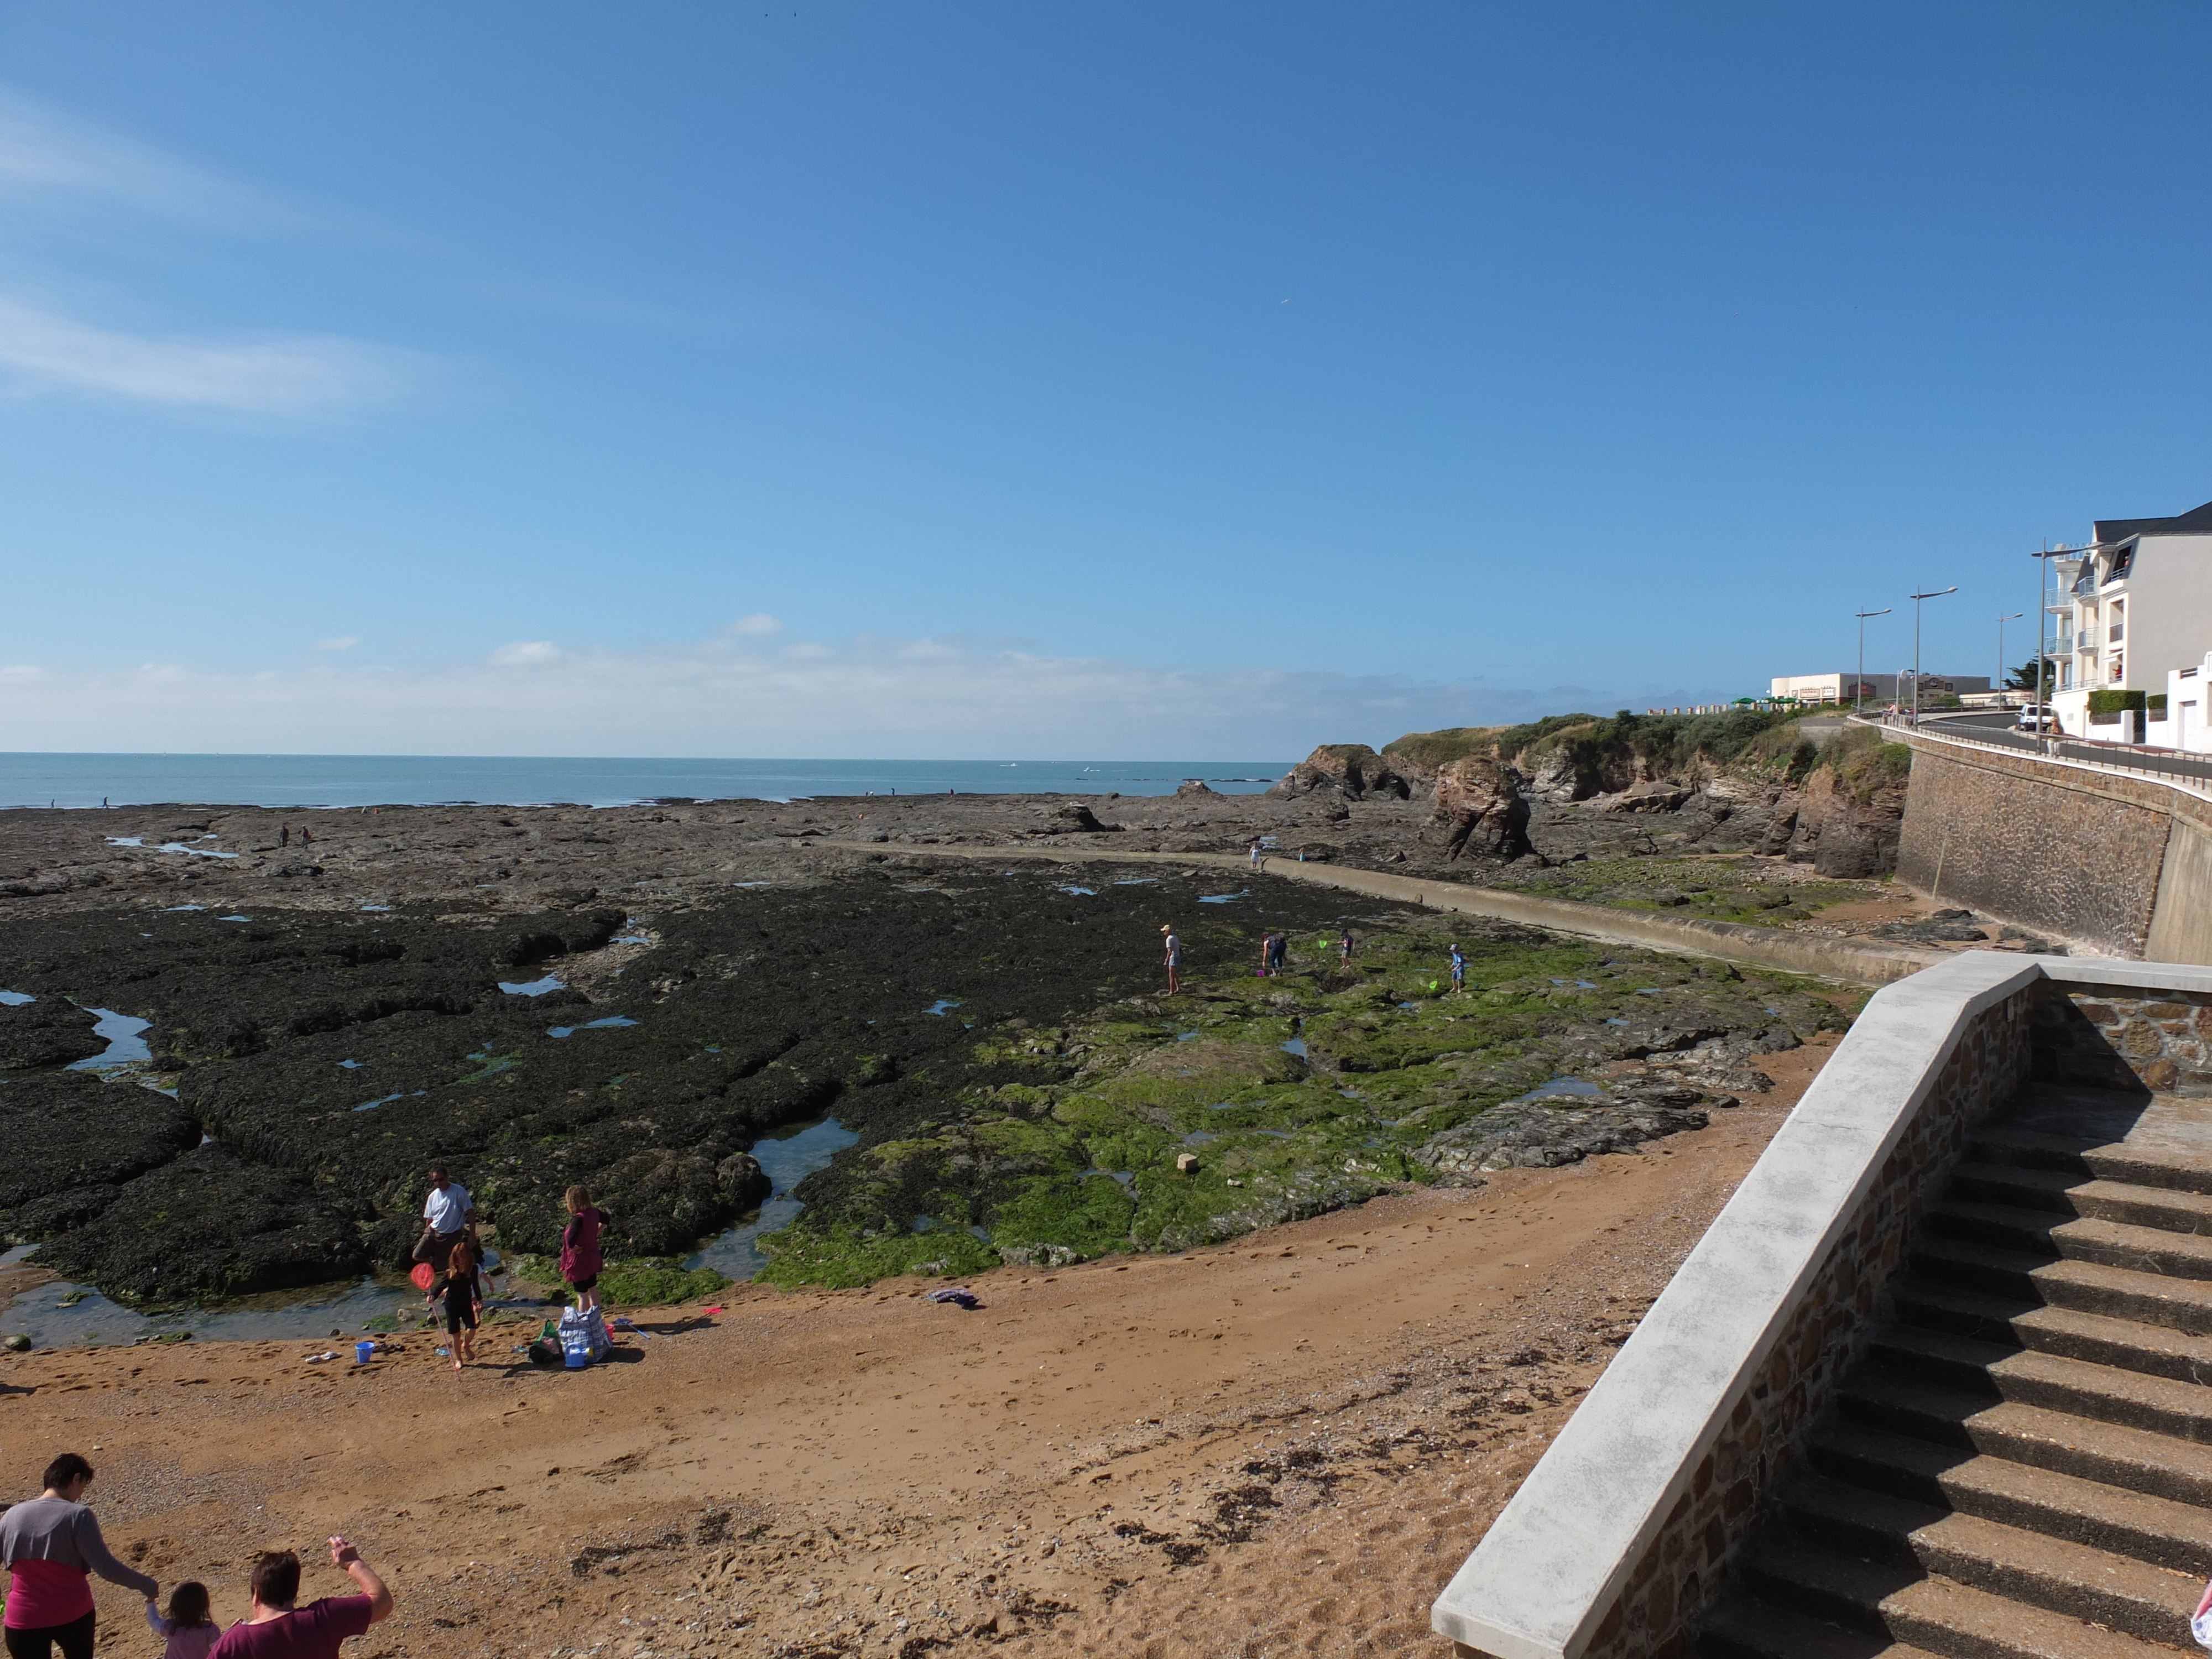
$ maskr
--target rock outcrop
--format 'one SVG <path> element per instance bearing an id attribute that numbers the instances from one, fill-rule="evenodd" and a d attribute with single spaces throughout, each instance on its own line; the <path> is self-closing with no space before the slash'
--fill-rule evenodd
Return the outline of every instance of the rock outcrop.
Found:
<path id="1" fill-rule="evenodd" d="M 1521 778 L 1513 769 L 1489 758 L 1469 757 L 1446 763 L 1437 774 L 1435 806 L 1419 836 L 1425 847 L 1447 859 L 1455 860 L 1469 854 L 1510 861 L 1533 851 L 1528 835 L 1529 808 L 1520 792 Z"/>
<path id="2" fill-rule="evenodd" d="M 1349 800 L 1378 798 L 1409 799 L 1412 785 L 1382 756 L 1365 744 L 1322 744 L 1267 792 L 1272 795 L 1298 796 L 1318 791 L 1333 791 Z"/>
<path id="3" fill-rule="evenodd" d="M 1901 786 L 1873 789 L 1863 801 L 1844 786 L 1835 769 L 1823 767 L 1807 779 L 1790 811 L 1778 811 L 1771 823 L 1763 851 L 1778 852 L 1796 862 L 1810 862 L 1818 874 L 1838 878 L 1864 878 L 1894 871 L 1901 832 L 1905 792 Z"/>
<path id="4" fill-rule="evenodd" d="M 1578 1104 L 1548 1102 L 1517 1103 L 1498 1107 L 1431 1139 L 1413 1154 L 1415 1160 L 1436 1171 L 1446 1185 L 1479 1184 L 1480 1174 L 1510 1167 L 1558 1167 L 1594 1155 L 1629 1151 L 1645 1141 L 1708 1125 L 1707 1113 L 1675 1102 L 1697 1097 L 1689 1090 L 1652 1091 L 1656 1097 Z"/>

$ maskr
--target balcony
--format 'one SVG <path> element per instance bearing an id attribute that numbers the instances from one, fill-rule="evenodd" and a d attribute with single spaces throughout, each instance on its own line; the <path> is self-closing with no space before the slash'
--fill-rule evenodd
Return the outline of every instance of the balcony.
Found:
<path id="1" fill-rule="evenodd" d="M 2124 640 L 2124 623 L 2116 623 L 2111 625 L 2108 630 L 2108 642 L 2118 644 Z"/>

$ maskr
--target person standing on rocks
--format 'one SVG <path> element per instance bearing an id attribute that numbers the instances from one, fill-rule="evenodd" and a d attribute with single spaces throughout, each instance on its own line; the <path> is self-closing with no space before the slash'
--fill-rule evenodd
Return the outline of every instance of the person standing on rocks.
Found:
<path id="1" fill-rule="evenodd" d="M 4 1640 L 9 1659 L 49 1659 L 58 1646 L 63 1659 L 94 1659 L 95 1612 L 88 1582 L 92 1571 L 151 1601 L 159 1593 L 156 1581 L 122 1564 L 106 1547 L 95 1516 L 82 1501 L 95 1473 L 88 1461 L 76 1453 L 63 1453 L 44 1472 L 41 1497 L 10 1505 L 0 1517 L 0 1563 L 10 1573 L 4 1618 Z"/>
<path id="2" fill-rule="evenodd" d="M 1251 842 L 1249 848 L 1249 861 L 1251 869 L 1255 872 L 1260 871 L 1261 858 L 1261 842 L 1255 838 Z"/>
<path id="3" fill-rule="evenodd" d="M 1352 964 L 1355 941 L 1351 930 L 1345 928 L 1340 936 L 1340 965 L 1348 969 Z"/>
<path id="4" fill-rule="evenodd" d="M 472 1239 L 477 1216 L 472 1200 L 465 1187 L 451 1180 L 445 1167 L 434 1165 L 428 1173 L 432 1187 L 423 1208 L 424 1231 L 413 1253 L 416 1260 L 431 1264 L 434 1272 L 442 1274 L 455 1245 Z M 428 1294 L 434 1302 L 438 1293 L 434 1282 Z"/>
<path id="5" fill-rule="evenodd" d="M 301 1571 L 299 1557 L 291 1551 L 265 1553 L 257 1559 L 251 1576 L 252 1615 L 226 1631 L 210 1659 L 337 1659 L 341 1644 L 391 1615 L 394 1601 L 389 1589 L 347 1539 L 335 1535 L 329 1540 L 332 1564 L 344 1570 L 362 1591 L 359 1595 L 319 1599 L 304 1608 L 295 1607 Z"/>
<path id="6" fill-rule="evenodd" d="M 1179 939 L 1170 924 L 1163 924 L 1160 930 L 1163 936 L 1164 965 L 1168 981 L 1168 994 L 1173 995 L 1180 993 L 1179 970 L 1181 961 L 1181 945 Z"/>
<path id="7" fill-rule="evenodd" d="M 289 848 L 290 842 L 290 831 L 289 823 L 280 824 L 280 848 Z"/>
<path id="8" fill-rule="evenodd" d="M 568 1187 L 563 1199 L 570 1218 L 564 1230 L 559 1264 L 560 1275 L 575 1294 L 579 1312 L 600 1305 L 597 1286 L 604 1265 L 599 1240 L 606 1218 L 592 1204 L 587 1188 L 579 1184 Z"/>
<path id="9" fill-rule="evenodd" d="M 1465 986 L 1466 958 L 1461 945 L 1455 942 L 1449 945 L 1450 978 L 1453 994 L 1463 994 Z"/>
<path id="10" fill-rule="evenodd" d="M 1269 968 L 1272 975 L 1279 976 L 1287 971 L 1287 957 L 1288 939 L 1286 931 L 1278 929 L 1271 934 L 1267 946 Z"/>

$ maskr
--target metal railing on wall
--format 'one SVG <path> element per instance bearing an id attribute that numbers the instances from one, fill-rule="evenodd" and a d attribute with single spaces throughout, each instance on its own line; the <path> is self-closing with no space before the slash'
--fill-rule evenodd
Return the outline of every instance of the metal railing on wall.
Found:
<path id="1" fill-rule="evenodd" d="M 1939 741 L 2008 750 L 2039 757 L 2171 782 L 2200 794 L 2212 793 L 2212 757 L 2142 750 L 2125 745 L 2090 743 L 1988 727 L 1965 727 L 1947 722 L 1937 727 L 1923 721 L 1918 728 L 1904 728 L 1916 736 Z M 1884 730 L 1899 730 L 1875 719 L 1861 722 Z"/>

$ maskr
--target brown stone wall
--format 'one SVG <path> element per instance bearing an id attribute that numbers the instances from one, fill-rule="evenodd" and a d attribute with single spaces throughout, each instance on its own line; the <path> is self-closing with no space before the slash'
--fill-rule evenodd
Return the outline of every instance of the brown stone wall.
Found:
<path id="1" fill-rule="evenodd" d="M 2165 991 L 2150 997 L 2113 996 L 2108 988 L 2053 983 L 2037 1008 L 2033 1036 L 2034 1077 L 2041 1081 L 2126 1090 L 2212 1092 L 2212 995 Z"/>
<path id="2" fill-rule="evenodd" d="M 2033 757 L 1917 741 L 1897 865 L 1899 878 L 1942 899 L 2123 957 L 2141 958 L 2148 939 L 2177 794 L 2157 785 L 2039 762 Z"/>
<path id="3" fill-rule="evenodd" d="M 1692 1651 L 1696 1624 L 1756 1519 L 1760 1496 L 1792 1461 L 1800 1435 L 1825 1407 L 1832 1386 L 1856 1355 L 1860 1334 L 1873 1316 L 1941 1173 L 1956 1160 L 1969 1130 L 2028 1081 L 2031 1021 L 2043 991 L 2031 985 L 1975 1017 L 1782 1332 L 1765 1364 L 1732 1407 L 1727 1428 L 1705 1458 L 1586 1650 L 1586 1659 L 1678 1659 Z"/>

